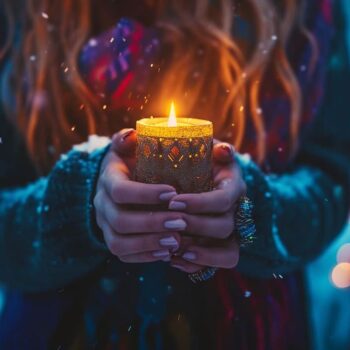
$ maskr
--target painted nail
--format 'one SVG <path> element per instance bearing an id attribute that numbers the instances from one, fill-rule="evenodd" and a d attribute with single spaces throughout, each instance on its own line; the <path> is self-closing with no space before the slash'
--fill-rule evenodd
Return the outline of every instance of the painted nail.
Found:
<path id="1" fill-rule="evenodd" d="M 134 131 L 134 129 L 130 129 L 130 130 L 125 132 L 122 137 L 121 142 L 125 142 L 127 138 L 131 136 L 131 135 Z"/>
<path id="2" fill-rule="evenodd" d="M 165 258 L 170 256 L 170 254 L 169 250 L 162 250 L 154 252 L 153 251 L 153 256 L 157 258 Z"/>
<path id="3" fill-rule="evenodd" d="M 234 154 L 234 151 L 232 147 L 226 144 L 222 144 L 221 147 L 225 152 L 231 156 L 235 155 Z"/>
<path id="4" fill-rule="evenodd" d="M 174 210 L 178 211 L 185 210 L 187 206 L 186 203 L 177 201 L 172 201 L 171 203 L 170 201 L 169 208 L 170 210 Z"/>
<path id="5" fill-rule="evenodd" d="M 184 267 L 179 265 L 173 264 L 171 264 L 171 266 L 178 269 L 182 271 L 185 271 L 186 272 Z"/>
<path id="6" fill-rule="evenodd" d="M 168 247 L 177 248 L 179 247 L 179 245 L 177 241 L 174 237 L 170 236 L 172 237 L 168 237 L 160 239 L 160 245 L 164 247 Z"/>
<path id="7" fill-rule="evenodd" d="M 171 261 L 171 257 L 170 255 L 161 261 L 165 262 L 170 262 Z"/>
<path id="8" fill-rule="evenodd" d="M 193 261 L 197 259 L 197 255 L 195 253 L 191 252 L 187 252 L 183 254 L 182 257 L 186 260 L 188 260 Z"/>
<path id="9" fill-rule="evenodd" d="M 174 191 L 170 192 L 168 192 L 160 194 L 159 199 L 162 201 L 166 202 L 170 201 L 173 197 L 177 195 L 178 194 Z"/>
<path id="10" fill-rule="evenodd" d="M 164 223 L 164 227 L 167 229 L 176 230 L 182 230 L 186 229 L 187 225 L 185 221 L 181 219 L 176 219 L 178 220 L 171 220 L 167 221 Z"/>

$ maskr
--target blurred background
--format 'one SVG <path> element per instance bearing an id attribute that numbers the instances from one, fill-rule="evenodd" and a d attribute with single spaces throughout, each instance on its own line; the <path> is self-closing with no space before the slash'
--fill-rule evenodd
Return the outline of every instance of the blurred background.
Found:
<path id="1" fill-rule="evenodd" d="M 350 350 L 350 224 L 343 233 L 326 252 L 322 257 L 307 267 L 306 273 L 310 312 L 311 336 L 315 350 Z"/>
<path id="2" fill-rule="evenodd" d="M 306 281 L 309 301 L 310 327 L 311 325 L 310 333 L 313 344 L 313 349 L 318 350 L 350 350 L 350 223 L 338 238 L 318 260 L 309 265 L 306 269 Z M 344 13 L 346 13 L 348 20 L 347 30 L 348 36 L 348 49 L 350 58 L 350 0 L 338 0 L 342 2 Z M 5 301 L 3 290 L 0 285 L 0 315 Z"/>

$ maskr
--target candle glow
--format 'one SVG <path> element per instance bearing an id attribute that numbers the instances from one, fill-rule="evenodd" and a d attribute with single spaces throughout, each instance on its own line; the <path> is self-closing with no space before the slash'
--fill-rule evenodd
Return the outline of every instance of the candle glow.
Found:
<path id="1" fill-rule="evenodd" d="M 172 101 L 171 106 L 168 121 L 168 126 L 171 127 L 176 127 L 177 125 L 176 113 L 174 101 L 173 103 Z"/>

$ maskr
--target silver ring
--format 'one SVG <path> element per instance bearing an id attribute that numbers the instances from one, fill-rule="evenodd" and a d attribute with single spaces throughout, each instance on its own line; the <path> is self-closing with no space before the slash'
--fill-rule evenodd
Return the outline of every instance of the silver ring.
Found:
<path id="1" fill-rule="evenodd" d="M 235 215 L 235 230 L 238 235 L 241 246 L 245 246 L 252 243 L 256 237 L 256 227 L 253 218 L 253 209 L 254 207 L 252 202 L 247 196 L 242 196 L 239 201 L 237 209 Z"/>
<path id="2" fill-rule="evenodd" d="M 213 267 L 209 267 L 194 273 L 188 275 L 190 279 L 193 283 L 203 282 L 208 280 L 214 277 L 215 274 L 218 269 L 218 268 Z"/>

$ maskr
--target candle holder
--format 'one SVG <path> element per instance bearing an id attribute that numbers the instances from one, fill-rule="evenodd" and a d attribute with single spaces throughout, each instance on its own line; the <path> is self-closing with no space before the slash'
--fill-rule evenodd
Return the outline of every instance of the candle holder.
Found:
<path id="1" fill-rule="evenodd" d="M 211 122 L 204 120 L 189 118 L 179 118 L 176 126 L 169 127 L 167 118 L 152 118 L 147 119 L 143 119 L 137 122 L 137 142 L 135 180 L 140 182 L 152 184 L 168 184 L 174 186 L 178 193 L 197 193 L 210 191 L 213 187 L 212 174 L 213 127 Z"/>

